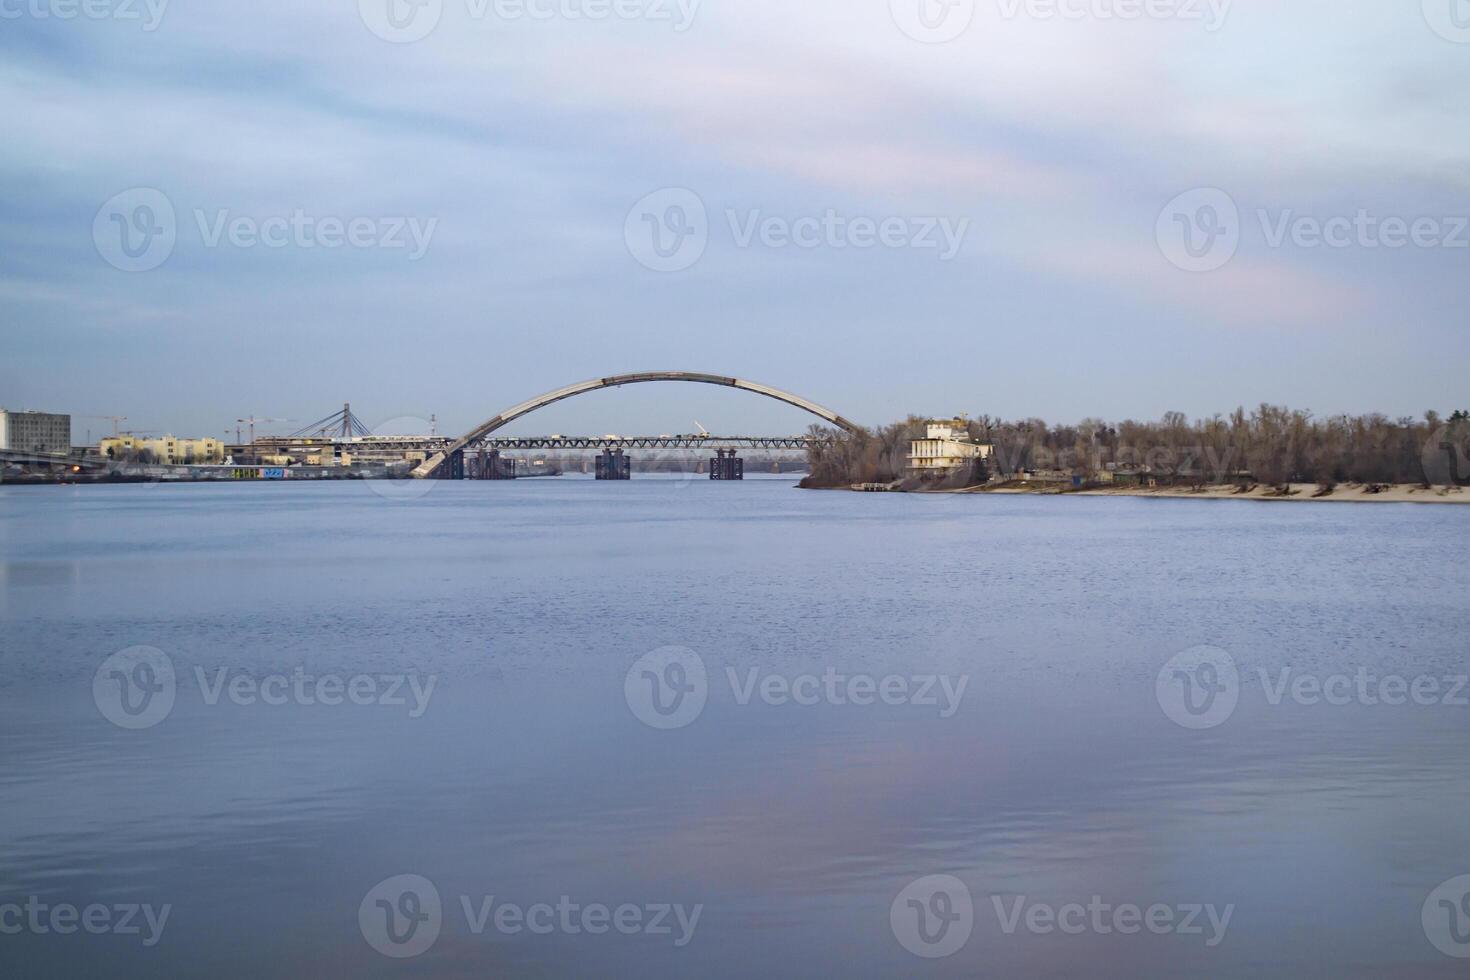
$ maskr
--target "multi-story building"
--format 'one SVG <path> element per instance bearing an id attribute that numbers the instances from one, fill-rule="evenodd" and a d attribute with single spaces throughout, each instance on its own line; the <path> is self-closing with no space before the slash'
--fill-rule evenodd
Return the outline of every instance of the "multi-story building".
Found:
<path id="1" fill-rule="evenodd" d="M 968 421 L 961 416 L 952 419 L 931 420 L 927 423 L 925 437 L 911 441 L 907 470 L 910 475 L 945 475 L 962 467 L 974 465 L 976 460 L 987 460 L 993 451 L 993 445 L 972 440 L 968 432 Z"/>
<path id="2" fill-rule="evenodd" d="M 165 464 L 196 464 L 223 463 L 226 458 L 225 446 L 221 440 L 211 438 L 193 439 L 179 439 L 171 435 L 153 439 L 141 438 L 131 435 L 103 438 L 99 444 L 99 452 L 105 458 L 121 460 L 138 460 L 146 457 L 150 461 Z"/>
<path id="3" fill-rule="evenodd" d="M 16 412 L 0 409 L 0 449 L 15 451 L 65 456 L 71 453 L 71 415 L 29 411 Z"/>

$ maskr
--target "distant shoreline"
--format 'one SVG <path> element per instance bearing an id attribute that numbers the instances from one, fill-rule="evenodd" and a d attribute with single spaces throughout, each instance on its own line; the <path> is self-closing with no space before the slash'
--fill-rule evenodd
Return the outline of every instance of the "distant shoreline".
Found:
<path id="1" fill-rule="evenodd" d="M 1421 485 L 1407 484 L 1388 485 L 1375 494 L 1368 491 L 1369 484 L 1340 484 L 1324 496 L 1317 484 L 1290 484 L 1290 496 L 1280 494 L 1277 488 L 1259 485 L 1245 492 L 1234 484 L 1210 485 L 1200 489 L 1189 487 L 1126 487 L 1081 489 L 1046 487 L 1025 488 L 1011 487 L 990 488 L 983 486 L 949 490 L 918 491 L 928 493 L 1048 495 L 1055 496 L 1119 496 L 1153 498 L 1271 501 L 1377 503 L 1470 504 L 1470 488 L 1437 486 L 1427 489 Z"/>

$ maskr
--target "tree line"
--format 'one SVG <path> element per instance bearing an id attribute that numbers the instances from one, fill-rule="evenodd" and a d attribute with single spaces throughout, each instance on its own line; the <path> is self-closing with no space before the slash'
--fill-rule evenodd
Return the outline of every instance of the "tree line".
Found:
<path id="1" fill-rule="evenodd" d="M 1327 487 L 1341 483 L 1442 485 L 1470 483 L 1470 413 L 1458 411 L 1446 418 L 1431 410 L 1421 418 L 1372 415 L 1315 417 L 1311 412 L 1264 404 L 1249 413 L 1242 407 L 1230 415 L 1190 421 L 1182 412 L 1168 412 L 1160 421 L 1127 421 L 1112 423 L 1092 417 L 1075 424 L 1050 424 L 1041 419 L 1005 420 L 984 415 L 968 422 L 970 439 L 994 446 L 986 466 L 967 476 L 971 482 L 1012 479 L 1035 472 L 1062 474 L 1091 482 L 1106 474 L 1140 474 L 1165 485 L 1247 483 L 1281 486 L 1292 483 L 1314 483 Z M 857 483 L 883 483 L 903 480 L 910 440 L 924 436 L 926 420 L 913 416 L 885 427 L 847 432 L 812 425 L 807 486 L 839 486 Z"/>

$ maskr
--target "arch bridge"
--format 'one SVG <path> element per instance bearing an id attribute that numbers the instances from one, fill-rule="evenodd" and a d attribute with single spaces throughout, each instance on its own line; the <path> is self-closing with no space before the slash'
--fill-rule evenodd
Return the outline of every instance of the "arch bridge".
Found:
<path id="1" fill-rule="evenodd" d="M 817 404 L 794 394 L 773 387 L 742 379 L 703 373 L 670 371 L 624 374 L 590 380 L 551 391 L 509 408 L 478 426 L 440 451 L 434 453 L 411 473 L 415 479 L 433 478 L 455 467 L 445 465 L 470 446 L 486 442 L 490 434 L 533 412 L 560 401 L 594 391 L 634 384 L 657 382 L 679 382 L 715 385 L 747 391 L 777 400 L 808 412 L 843 430 L 857 431 L 856 424 Z"/>

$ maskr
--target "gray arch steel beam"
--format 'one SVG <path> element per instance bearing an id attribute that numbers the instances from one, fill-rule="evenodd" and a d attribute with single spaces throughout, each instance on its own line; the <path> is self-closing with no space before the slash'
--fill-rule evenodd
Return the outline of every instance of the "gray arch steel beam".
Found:
<path id="1" fill-rule="evenodd" d="M 811 413 L 846 431 L 857 431 L 858 425 L 815 403 L 788 392 L 755 382 L 729 377 L 693 372 L 644 372 L 605 377 L 563 387 L 518 404 L 481 424 L 441 452 L 434 454 L 413 470 L 412 477 L 420 479 L 430 477 L 449 456 L 501 428 L 532 412 L 563 400 L 593 391 L 632 384 L 667 381 L 708 384 L 739 389 L 769 397 Z"/>

